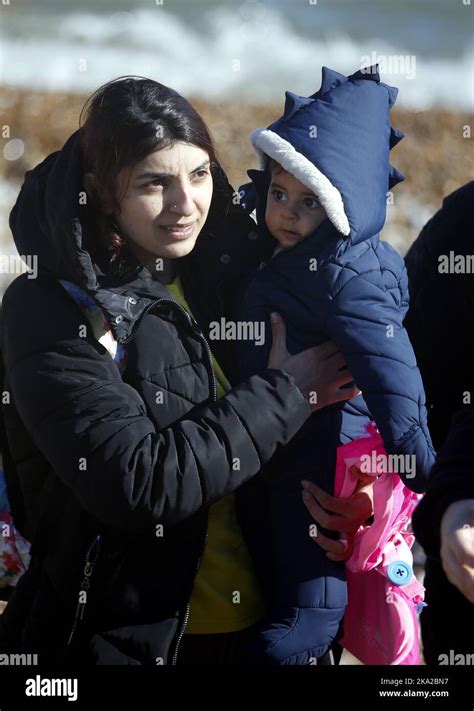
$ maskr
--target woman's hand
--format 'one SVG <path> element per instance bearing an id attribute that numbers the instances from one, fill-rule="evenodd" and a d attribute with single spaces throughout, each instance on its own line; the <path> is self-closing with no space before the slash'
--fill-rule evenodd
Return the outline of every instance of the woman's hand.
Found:
<path id="1" fill-rule="evenodd" d="M 354 398 L 362 392 L 355 386 L 345 389 L 340 388 L 354 380 L 347 369 L 343 356 L 332 341 L 328 341 L 321 345 L 310 348 L 295 355 L 290 355 L 286 347 L 286 329 L 283 319 L 277 314 L 271 314 L 272 330 L 272 346 L 268 363 L 269 368 L 285 370 L 292 375 L 297 386 L 308 401 L 313 412 L 328 405 Z"/>
<path id="2" fill-rule="evenodd" d="M 340 540 L 333 540 L 327 537 L 318 530 L 312 528 L 312 539 L 327 552 L 327 556 L 330 560 L 339 561 L 347 560 L 352 554 L 354 536 L 360 526 L 366 522 L 369 517 L 373 515 L 373 488 L 374 478 L 361 472 L 355 465 L 350 471 L 358 478 L 360 482 L 355 491 L 349 498 L 340 498 L 329 495 L 312 482 L 302 481 L 303 490 L 302 495 L 306 507 L 316 522 L 326 529 L 340 531 Z"/>
<path id="3" fill-rule="evenodd" d="M 441 548 L 440 552 L 442 565 L 448 579 L 466 598 L 469 602 L 474 603 L 474 499 L 464 499 L 453 503 L 446 509 L 441 522 Z"/>

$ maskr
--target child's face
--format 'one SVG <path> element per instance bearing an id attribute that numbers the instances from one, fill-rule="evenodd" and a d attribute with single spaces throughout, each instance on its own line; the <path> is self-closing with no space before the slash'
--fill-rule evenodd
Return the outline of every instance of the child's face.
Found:
<path id="1" fill-rule="evenodd" d="M 272 179 L 268 192 L 265 218 L 268 229 L 282 247 L 291 247 L 312 233 L 326 218 L 325 210 L 312 192 L 292 175 L 280 167 L 274 167 L 272 171 Z"/>

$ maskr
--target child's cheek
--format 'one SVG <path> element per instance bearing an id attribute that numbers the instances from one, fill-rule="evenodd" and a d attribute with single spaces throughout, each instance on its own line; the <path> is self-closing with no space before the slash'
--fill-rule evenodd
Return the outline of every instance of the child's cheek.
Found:
<path id="1" fill-rule="evenodd" d="M 265 218 L 266 225 L 270 232 L 273 232 L 275 225 L 275 211 L 273 206 L 271 202 L 271 196 L 269 195 L 267 199 L 267 203 L 266 207 Z"/>
<path id="2" fill-rule="evenodd" d="M 326 214 L 324 209 L 319 209 L 316 214 L 312 219 L 311 232 L 312 232 L 323 222 L 326 217 Z"/>

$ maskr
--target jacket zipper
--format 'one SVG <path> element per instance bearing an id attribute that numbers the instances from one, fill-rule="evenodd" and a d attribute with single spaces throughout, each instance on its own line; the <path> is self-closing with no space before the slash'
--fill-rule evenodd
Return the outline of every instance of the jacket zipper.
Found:
<path id="1" fill-rule="evenodd" d="M 143 311 L 140 316 L 136 324 L 134 329 L 128 337 L 121 342 L 124 344 L 128 344 L 135 336 L 137 331 L 140 326 L 144 316 L 156 305 L 161 302 L 167 299 L 158 299 L 149 304 Z"/>
<path id="2" fill-rule="evenodd" d="M 124 344 L 129 343 L 135 336 L 144 316 L 156 305 L 162 303 L 170 303 L 174 308 L 178 308 L 194 331 L 198 335 L 205 346 L 207 354 L 207 367 L 208 373 L 212 387 L 212 400 L 217 401 L 217 384 L 212 362 L 212 353 L 208 342 L 196 321 L 181 304 L 172 299 L 161 298 L 148 305 L 141 315 L 133 331 L 127 339 L 123 341 Z M 188 622 L 190 611 L 190 606 L 188 601 L 183 620 L 172 659 L 172 665 L 176 665 L 177 662 L 178 650 Z M 195 578 L 199 571 L 208 540 L 208 531 L 206 530 L 204 541 L 196 567 Z"/>
<path id="3" fill-rule="evenodd" d="M 190 611 L 190 606 L 189 601 L 186 606 L 185 616 L 184 617 L 176 644 L 172 659 L 172 666 L 177 664 L 178 649 L 185 631 L 188 622 Z M 204 542 L 201 551 L 200 556 L 197 563 L 194 577 L 195 579 L 199 571 L 204 554 L 207 545 L 208 539 L 208 531 L 206 530 Z"/>
<path id="4" fill-rule="evenodd" d="M 208 370 L 211 375 L 213 401 L 217 401 L 217 387 L 215 374 L 212 365 L 212 355 L 210 347 L 207 340 L 202 333 L 197 323 L 181 305 L 173 301 L 172 303 L 176 305 L 186 316 L 190 324 L 199 335 L 206 347 L 208 358 Z M 176 665 L 177 663 L 178 650 L 188 622 L 190 611 L 189 601 L 186 606 L 186 610 L 172 659 L 172 665 Z M 197 577 L 208 541 L 208 530 L 206 530 L 205 538 L 198 561 L 194 578 Z"/>
<path id="5" fill-rule="evenodd" d="M 78 601 L 73 625 L 67 644 L 68 647 L 71 643 L 78 624 L 83 618 L 87 601 L 87 597 L 90 587 L 90 578 L 97 561 L 100 551 L 100 534 L 97 534 L 87 552 L 83 571 L 84 577 L 81 583 L 79 593 L 79 598 L 82 592 L 86 592 L 86 601 L 84 602 Z M 97 543 L 97 549 L 93 561 L 90 560 L 91 552 Z"/>

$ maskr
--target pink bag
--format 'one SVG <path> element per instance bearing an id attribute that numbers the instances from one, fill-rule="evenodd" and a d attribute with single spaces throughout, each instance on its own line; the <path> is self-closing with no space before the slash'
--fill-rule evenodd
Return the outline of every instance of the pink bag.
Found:
<path id="1" fill-rule="evenodd" d="M 340 644 L 362 662 L 369 665 L 384 664 L 421 664 L 417 614 L 423 605 L 424 588 L 413 575 L 413 558 L 411 553 L 414 537 L 408 529 L 412 513 L 422 496 L 409 490 L 392 468 L 380 434 L 374 424 L 367 426 L 368 435 L 338 448 L 336 466 L 335 495 L 343 498 L 350 497 L 359 481 L 349 470 L 354 464 L 365 473 L 374 475 L 374 519 L 372 525 L 362 525 L 355 535 L 353 552 L 346 564 L 348 591 L 348 604 L 344 618 L 344 635 Z M 376 462 L 376 472 L 372 467 Z"/>

